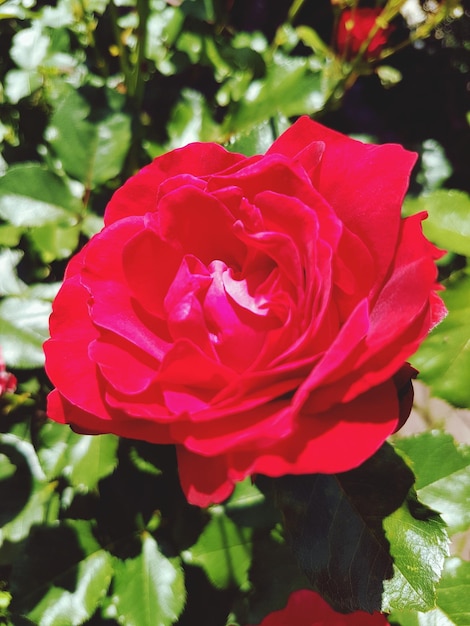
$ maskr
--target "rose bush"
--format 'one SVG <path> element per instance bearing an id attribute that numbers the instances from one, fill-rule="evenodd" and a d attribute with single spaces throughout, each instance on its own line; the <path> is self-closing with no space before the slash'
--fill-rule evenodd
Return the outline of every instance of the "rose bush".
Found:
<path id="1" fill-rule="evenodd" d="M 343 10 L 338 21 L 336 36 L 336 46 L 340 54 L 349 59 L 353 58 L 357 56 L 363 44 L 369 37 L 376 24 L 377 19 L 382 12 L 382 8 L 357 8 Z M 365 58 L 370 59 L 378 56 L 383 48 L 387 45 L 388 39 L 395 27 L 388 25 L 385 29 L 379 28 L 372 37 L 364 53 Z"/>
<path id="2" fill-rule="evenodd" d="M 387 626 L 388 622 L 385 616 L 377 612 L 372 614 L 360 611 L 345 615 L 335 612 L 320 595 L 310 590 L 299 590 L 291 594 L 285 608 L 281 610 L 271 613 L 261 622 L 259 626 Z"/>
<path id="3" fill-rule="evenodd" d="M 236 482 L 256 472 L 271 476 L 301 473 L 334 473 L 354 468 L 374 453 L 409 413 L 411 403 L 410 380 L 414 372 L 405 362 L 445 311 L 435 292 L 437 250 L 421 234 L 422 215 L 401 219 L 400 210 L 415 156 L 397 145 L 365 145 L 303 117 L 277 139 L 265 155 L 246 157 L 213 144 L 192 144 L 155 159 L 115 193 L 105 212 L 105 227 L 70 262 L 50 320 L 51 339 L 45 344 L 47 372 L 56 388 L 48 398 L 48 416 L 83 433 L 109 433 L 164 444 L 176 444 L 181 484 L 190 502 L 203 506 L 226 499 Z"/>

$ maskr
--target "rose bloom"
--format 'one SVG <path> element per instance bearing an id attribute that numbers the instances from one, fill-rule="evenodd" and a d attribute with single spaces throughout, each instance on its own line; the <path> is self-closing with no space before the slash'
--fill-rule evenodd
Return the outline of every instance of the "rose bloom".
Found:
<path id="1" fill-rule="evenodd" d="M 0 396 L 6 393 L 13 393 L 16 389 L 17 381 L 16 377 L 12 374 L 6 371 L 6 367 L 2 357 L 1 349 L 0 351 Z"/>
<path id="2" fill-rule="evenodd" d="M 362 45 L 368 38 L 370 33 L 375 26 L 376 22 L 382 11 L 382 8 L 357 8 L 355 9 L 347 9 L 342 12 L 339 19 L 336 35 L 336 46 L 340 54 L 349 59 L 356 57 Z M 364 54 L 366 59 L 370 59 L 378 56 L 383 48 L 387 45 L 388 38 L 395 28 L 390 25 L 385 29 L 379 28 L 372 38 Z"/>
<path id="3" fill-rule="evenodd" d="M 422 215 L 401 219 L 400 210 L 415 156 L 397 145 L 365 145 L 303 117 L 275 141 L 265 155 L 246 157 L 214 144 L 195 143 L 157 158 L 116 192 L 105 210 L 105 226 L 71 261 L 54 304 L 50 324 L 51 339 L 45 344 L 47 372 L 56 388 L 48 398 L 48 415 L 57 422 L 68 423 L 80 433 L 110 433 L 161 444 L 176 444 L 181 484 L 189 502 L 204 506 L 226 499 L 237 482 L 256 472 L 274 477 L 286 474 L 341 472 L 356 467 L 373 454 L 410 412 L 412 368 L 403 364 L 446 311 L 435 292 L 437 249 L 422 236 Z"/>
<path id="4" fill-rule="evenodd" d="M 258 626 L 388 626 L 388 622 L 385 616 L 377 612 L 370 614 L 360 611 L 345 615 L 334 611 L 320 595 L 310 590 L 299 590 L 291 594 L 285 608 L 267 615 Z"/>

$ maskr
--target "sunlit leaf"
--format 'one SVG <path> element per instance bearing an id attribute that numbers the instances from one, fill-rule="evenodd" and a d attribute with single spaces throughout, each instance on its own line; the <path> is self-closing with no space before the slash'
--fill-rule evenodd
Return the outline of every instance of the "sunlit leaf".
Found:
<path id="1" fill-rule="evenodd" d="M 469 272 L 464 272 L 447 282 L 446 290 L 441 294 L 445 302 L 449 312 L 444 321 L 435 328 L 411 360 L 412 364 L 420 371 L 420 378 L 430 386 L 432 393 L 459 407 L 470 407 L 470 386 L 468 382 L 470 369 L 470 276 Z"/>
<path id="2" fill-rule="evenodd" d="M 108 108 L 94 108 L 92 117 L 90 102 L 80 93 L 72 89 L 60 103 L 52 117 L 47 133 L 48 140 L 64 169 L 71 176 L 89 187 L 107 182 L 120 173 L 131 142 L 131 127 L 130 118 L 126 113 Z"/>
<path id="3" fill-rule="evenodd" d="M 428 217 L 423 223 L 423 230 L 427 237 L 436 244 L 446 250 L 460 254 L 470 256 L 470 196 L 463 191 L 439 189 L 417 198 L 409 199 L 405 202 L 405 210 L 407 214 L 413 214 L 422 211 L 428 212 Z"/>
<path id="4" fill-rule="evenodd" d="M 225 589 L 231 586 L 241 587 L 247 580 L 247 576 L 251 563 L 252 546 L 251 542 L 252 530 L 247 528 L 239 527 L 226 516 L 225 516 L 221 507 L 215 507 L 211 511 L 211 518 L 198 539 L 197 543 L 188 550 L 184 552 L 183 557 L 187 563 L 201 566 L 214 586 Z"/>
<path id="5" fill-rule="evenodd" d="M 90 490 L 95 488 L 99 480 L 110 474 L 115 468 L 117 464 L 116 454 L 119 440 L 116 436 L 108 434 L 96 436 L 92 435 L 76 435 L 69 443 L 66 454 L 67 464 L 63 470 L 64 475 L 68 477 L 72 485 L 81 489 Z"/>
<path id="6" fill-rule="evenodd" d="M 2 504 L 0 511 L 0 546 L 6 541 L 17 542 L 27 537 L 33 525 L 44 522 L 54 487 L 47 482 L 33 447 L 29 442 L 22 440 L 14 435 L 8 433 L 0 435 L 0 500 Z"/>
<path id="7" fill-rule="evenodd" d="M 13 367 L 24 368 L 42 367 L 44 363 L 43 344 L 49 335 L 48 322 L 51 311 L 51 301 L 28 296 L 27 290 L 23 295 L 9 297 L 0 302 L 0 342 L 5 360 Z"/>
<path id="8" fill-rule="evenodd" d="M 441 576 L 445 558 L 448 554 L 448 536 L 445 528 L 445 524 L 438 514 L 420 503 L 411 490 L 402 506 L 384 520 L 384 527 L 394 561 L 392 579 L 384 581 L 384 591 L 382 603 L 382 611 L 405 608 L 425 611 L 433 608 L 435 604 L 436 588 Z"/>
<path id="9" fill-rule="evenodd" d="M 27 163 L 10 167 L 7 172 L 0 180 L 0 217 L 15 226 L 24 227 L 37 227 L 52 222 L 63 221 L 69 225 L 76 223 L 80 207 L 80 201 L 74 197 L 63 179 L 36 163 Z"/>
<path id="10" fill-rule="evenodd" d="M 61 522 L 54 528 L 40 527 L 33 529 L 15 562 L 12 577 L 12 589 L 23 588 L 23 594 L 14 594 L 12 609 L 27 615 L 38 626 L 79 626 L 91 617 L 107 592 L 113 573 L 112 558 L 99 544 L 93 534 L 92 522 L 83 520 Z"/>
<path id="11" fill-rule="evenodd" d="M 470 606 L 468 600 L 470 596 L 470 562 L 460 560 L 457 556 L 446 560 L 443 575 L 438 587 L 435 608 L 425 613 L 406 610 L 393 612 L 390 618 L 390 624 L 404 626 L 468 626 L 470 622 Z"/>
<path id="12" fill-rule="evenodd" d="M 252 82 L 243 99 L 233 106 L 233 110 L 227 119 L 224 129 L 228 135 L 244 131 L 257 125 L 278 114 L 288 117 L 303 114 L 311 114 L 319 110 L 323 107 L 326 95 L 323 91 L 320 66 L 312 68 L 309 59 L 298 57 L 287 57 L 277 53 L 268 67 L 266 78 Z"/>
<path id="13" fill-rule="evenodd" d="M 55 585 L 51 586 L 46 594 L 37 606 L 29 613 L 29 617 L 39 626 L 80 626 L 93 614 L 108 588 L 112 577 L 112 560 L 110 554 L 101 550 L 86 557 L 78 564 L 76 573 L 77 579 L 74 590 L 70 591 Z"/>
<path id="14" fill-rule="evenodd" d="M 113 603 L 120 623 L 130 626 L 169 626 L 175 623 L 184 608 L 185 596 L 184 576 L 178 559 L 168 559 L 160 551 L 156 541 L 147 533 L 143 538 L 141 555 L 135 558 L 117 562 L 115 568 Z"/>
<path id="15" fill-rule="evenodd" d="M 402 451 L 410 461 L 416 477 L 415 487 L 420 501 L 440 513 L 447 525 L 451 534 L 467 530 L 470 526 L 470 447 L 462 444 L 457 445 L 451 435 L 443 432 L 434 431 L 405 438 L 397 439 L 394 446 Z"/>

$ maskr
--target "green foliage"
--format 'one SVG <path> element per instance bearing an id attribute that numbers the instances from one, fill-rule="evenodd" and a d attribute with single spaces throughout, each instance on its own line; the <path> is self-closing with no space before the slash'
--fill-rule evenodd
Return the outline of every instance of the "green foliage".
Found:
<path id="1" fill-rule="evenodd" d="M 183 558 L 187 563 L 196 564 L 202 567 L 212 584 L 217 588 L 226 588 L 233 586 L 241 588 L 246 587 L 248 580 L 248 573 L 251 563 L 251 537 L 252 533 L 251 529 L 244 529 L 233 523 L 224 513 L 222 507 L 213 507 L 211 511 L 211 519 L 199 537 L 197 543 L 183 553 Z"/>
<path id="2" fill-rule="evenodd" d="M 256 3 L 233 3 L 222 0 L 86 0 L 0 0 L 0 344 L 4 360 L 20 379 L 17 394 L 1 398 L 0 433 L 0 623 L 15 626 L 72 626 L 84 624 L 159 626 L 226 623 L 229 613 L 240 624 L 259 623 L 268 612 L 285 606 L 290 591 L 314 585 L 341 610 L 383 608 L 391 611 L 391 622 L 403 626 L 468 625 L 469 563 L 447 556 L 446 522 L 449 534 L 469 531 L 469 446 L 459 446 L 442 431 L 393 441 L 397 453 L 388 445 L 359 469 L 339 475 L 247 480 L 237 486 L 229 501 L 203 512 L 188 505 L 180 491 L 173 449 L 113 437 L 82 435 L 44 418 L 49 385 L 43 371 L 42 345 L 48 334 L 48 317 L 68 259 L 101 227 L 104 209 L 113 191 L 152 157 L 192 141 L 216 141 L 247 155 L 263 153 L 297 115 L 308 114 L 347 126 L 347 119 L 366 120 L 358 132 L 376 132 L 370 101 L 362 110 L 355 103 L 363 81 L 347 106 L 343 97 L 360 78 L 390 87 L 413 79 L 405 62 L 346 60 L 336 53 L 333 39 L 339 3 L 322 13 L 314 3 L 293 2 L 291 7 L 269 6 L 269 19 L 260 25 L 253 11 Z M 423 228 L 429 238 L 449 253 L 438 263 L 447 288 L 442 295 L 450 312 L 412 359 L 432 393 L 458 406 L 470 407 L 469 361 L 470 278 L 468 274 L 470 202 L 466 185 L 459 186 L 458 165 L 441 136 L 430 127 L 425 138 L 408 137 L 408 147 L 419 149 L 421 168 L 413 184 L 421 194 L 406 201 L 405 213 L 429 212 Z M 424 37 L 458 3 L 451 1 L 425 13 L 424 23 L 410 28 L 409 40 Z M 467 37 L 447 22 L 439 34 L 450 58 Z M 422 40 L 426 55 L 442 58 L 434 40 Z M 400 0 L 386 3 L 392 14 L 404 3 Z M 409 56 L 423 62 L 422 48 L 416 47 Z M 386 120 L 392 134 L 401 135 L 399 130 Z M 441 189 L 447 179 L 454 189 Z"/>
<path id="3" fill-rule="evenodd" d="M 161 553 L 155 540 L 149 535 L 145 534 L 142 540 L 142 553 L 137 557 L 115 565 L 114 591 L 115 595 L 108 610 L 109 615 L 115 614 L 119 616 L 118 621 L 129 626 L 169 626 L 175 622 L 181 613 L 185 602 L 185 594 L 184 577 L 178 559 L 168 559 Z"/>
<path id="4" fill-rule="evenodd" d="M 470 256 L 470 222 L 468 217 L 470 212 L 470 196 L 462 191 L 438 189 L 430 193 L 408 201 L 405 205 L 406 212 L 412 214 L 422 211 L 428 212 L 428 217 L 423 224 L 423 228 L 427 237 L 445 250 L 466 256 Z"/>
<path id="5" fill-rule="evenodd" d="M 470 501 L 470 447 L 462 444 L 457 446 L 451 436 L 443 432 L 433 431 L 404 439 L 397 439 L 395 446 L 405 457 L 409 459 L 416 476 L 416 482 L 415 487 L 420 500 L 426 505 L 439 512 L 446 523 L 450 534 L 464 531 L 470 527 L 470 511 L 468 505 Z"/>
<path id="6" fill-rule="evenodd" d="M 403 611 L 392 613 L 391 624 L 402 626 L 467 626 L 470 620 L 470 616 L 468 604 L 468 592 L 470 588 L 470 562 L 454 557 L 449 559 L 445 562 L 444 572 L 437 591 L 436 607 L 427 613 Z"/>
<path id="7" fill-rule="evenodd" d="M 467 270 L 454 274 L 446 283 L 446 291 L 441 294 L 449 312 L 444 321 L 434 329 L 428 338 L 422 345 L 412 360 L 413 365 L 419 370 L 421 379 L 429 384 L 434 394 L 457 406 L 464 407 L 470 407 L 470 387 L 468 383 L 468 379 L 470 368 L 470 345 L 469 341 L 470 327 L 470 276 Z"/>

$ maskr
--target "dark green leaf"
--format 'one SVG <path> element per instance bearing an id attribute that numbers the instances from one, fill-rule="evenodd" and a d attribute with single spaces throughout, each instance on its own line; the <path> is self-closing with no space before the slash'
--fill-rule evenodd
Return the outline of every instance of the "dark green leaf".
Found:
<path id="1" fill-rule="evenodd" d="M 337 475 L 286 476 L 270 481 L 277 501 L 283 515 L 288 537 L 300 566 L 312 583 L 332 606 L 341 611 L 365 610 L 370 612 L 381 609 L 384 582 L 393 575 L 389 545 L 382 526 L 383 520 L 402 504 L 414 480 L 413 475 L 401 458 L 386 444 L 370 459 L 357 469 Z"/>
<path id="2" fill-rule="evenodd" d="M 245 528 L 239 527 L 224 514 L 222 507 L 212 507 L 211 512 L 211 519 L 204 529 L 195 545 L 183 553 L 184 562 L 201 566 L 214 586 L 223 589 L 233 586 L 240 587 L 246 584 L 248 573 L 251 563 L 252 546 L 251 542 L 252 530 Z"/>
<path id="3" fill-rule="evenodd" d="M 446 284 L 446 291 L 441 294 L 449 311 L 448 316 L 432 332 L 411 360 L 413 365 L 420 371 L 420 377 L 430 386 L 432 393 L 459 407 L 470 407 L 470 386 L 468 382 L 470 367 L 470 277 L 469 272 L 464 272 Z"/>
<path id="4" fill-rule="evenodd" d="M 179 559 L 168 559 L 161 553 L 155 540 L 146 533 L 143 538 L 142 549 L 142 554 L 135 558 L 116 562 L 114 584 L 113 603 L 119 622 L 128 626 L 169 626 L 175 623 L 183 609 L 185 601 L 185 590 L 183 573 L 179 563 Z"/>

